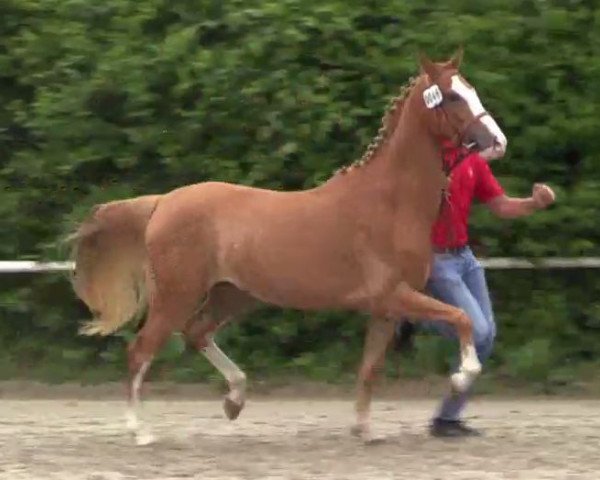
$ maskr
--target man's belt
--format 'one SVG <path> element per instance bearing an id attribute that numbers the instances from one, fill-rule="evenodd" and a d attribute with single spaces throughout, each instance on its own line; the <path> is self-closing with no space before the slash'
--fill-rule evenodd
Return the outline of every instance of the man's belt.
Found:
<path id="1" fill-rule="evenodd" d="M 468 245 L 462 245 L 464 246 L 445 247 L 441 248 L 436 246 L 433 247 L 433 252 L 435 253 L 446 254 L 458 254 L 463 252 L 468 249 Z"/>

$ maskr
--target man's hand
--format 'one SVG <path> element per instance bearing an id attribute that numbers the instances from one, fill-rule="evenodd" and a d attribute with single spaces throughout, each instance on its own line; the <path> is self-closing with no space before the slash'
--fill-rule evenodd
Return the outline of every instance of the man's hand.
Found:
<path id="1" fill-rule="evenodd" d="M 487 203 L 488 207 L 494 214 L 500 218 L 509 219 L 522 217 L 531 215 L 537 211 L 546 208 L 555 201 L 555 194 L 551 188 L 544 184 L 534 184 L 531 197 L 525 198 L 516 198 L 505 195 L 498 196 Z"/>
<path id="2" fill-rule="evenodd" d="M 537 209 L 545 209 L 555 201 L 555 194 L 552 189 L 548 186 L 544 184 L 537 183 L 533 185 L 532 194 L 532 198 Z"/>

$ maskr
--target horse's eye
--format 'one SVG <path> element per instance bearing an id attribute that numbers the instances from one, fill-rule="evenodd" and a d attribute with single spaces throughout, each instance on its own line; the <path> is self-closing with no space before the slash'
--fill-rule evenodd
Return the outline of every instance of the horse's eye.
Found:
<path id="1" fill-rule="evenodd" d="M 452 91 L 445 95 L 445 98 L 450 102 L 457 102 L 462 100 L 462 97 L 458 94 L 455 92 Z"/>

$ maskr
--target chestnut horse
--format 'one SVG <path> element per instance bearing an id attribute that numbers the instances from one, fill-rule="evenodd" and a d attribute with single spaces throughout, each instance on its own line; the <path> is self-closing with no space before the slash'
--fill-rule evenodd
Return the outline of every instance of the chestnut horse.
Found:
<path id="1" fill-rule="evenodd" d="M 81 334 L 109 335 L 147 308 L 146 321 L 128 348 L 129 377 L 127 422 L 139 445 L 153 441 L 151 430 L 137 419 L 141 384 L 154 356 L 173 332 L 179 332 L 223 374 L 230 387 L 223 406 L 228 417 L 235 420 L 245 403 L 246 374 L 216 346 L 215 331 L 258 302 L 305 311 L 332 309 L 360 312 L 369 316 L 362 364 L 358 372 L 355 433 L 370 441 L 369 416 L 374 371 L 382 362 L 394 329 L 394 318 L 443 319 L 455 328 L 460 339 L 461 365 L 450 381 L 454 389 L 464 391 L 482 369 L 473 346 L 471 320 L 463 311 L 422 294 L 429 273 L 431 257 L 430 231 L 439 211 L 446 178 L 441 157 L 441 139 L 446 137 L 482 153 L 504 152 L 506 139 L 490 115 L 484 110 L 473 87 L 459 73 L 462 49 L 448 61 L 440 64 L 420 55 L 421 73 L 391 102 L 378 135 L 361 160 L 335 173 L 326 183 L 303 191 L 282 192 L 219 182 L 206 182 L 185 186 L 161 195 L 150 195 L 97 205 L 71 237 L 76 267 L 71 281 L 77 295 L 96 317 L 82 328 Z"/>

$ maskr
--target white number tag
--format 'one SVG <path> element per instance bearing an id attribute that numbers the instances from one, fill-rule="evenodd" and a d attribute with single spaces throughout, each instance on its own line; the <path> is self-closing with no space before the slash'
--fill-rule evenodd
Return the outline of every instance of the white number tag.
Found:
<path id="1" fill-rule="evenodd" d="M 439 87 L 435 84 L 423 91 L 423 97 L 425 104 L 428 109 L 432 109 L 440 105 L 443 100 L 443 96 L 441 91 Z"/>

